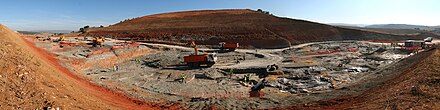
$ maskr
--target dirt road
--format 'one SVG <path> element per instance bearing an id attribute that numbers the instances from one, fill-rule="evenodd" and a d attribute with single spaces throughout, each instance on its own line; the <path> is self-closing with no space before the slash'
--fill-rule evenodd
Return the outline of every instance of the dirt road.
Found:
<path id="1" fill-rule="evenodd" d="M 234 68 L 238 69 L 245 68 L 263 68 L 270 64 L 275 64 L 281 62 L 284 58 L 280 56 L 275 54 L 270 53 L 282 51 L 293 48 L 300 48 L 305 46 L 320 43 L 322 42 L 314 42 L 312 43 L 308 43 L 296 45 L 289 47 L 278 49 L 238 49 L 234 51 L 242 53 L 258 54 L 264 57 L 257 60 L 249 60 L 243 61 L 238 64 L 230 65 L 215 65 L 212 67 L 217 68 L 223 69 Z M 172 45 L 164 44 L 144 43 L 140 43 L 143 45 L 154 46 L 158 46 L 170 48 L 192 51 L 194 49 L 193 48 L 181 46 Z M 203 52 L 204 51 L 215 51 L 219 49 L 217 49 L 198 48 L 198 50 Z"/>

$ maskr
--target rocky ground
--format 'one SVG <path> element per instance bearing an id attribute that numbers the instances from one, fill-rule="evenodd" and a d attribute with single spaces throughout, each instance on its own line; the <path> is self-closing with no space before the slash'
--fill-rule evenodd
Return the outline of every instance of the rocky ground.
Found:
<path id="1" fill-rule="evenodd" d="M 246 51 L 237 50 L 236 52 L 217 53 L 218 59 L 218 63 L 211 68 L 203 68 L 195 69 L 185 66 L 182 60 L 183 56 L 193 54 L 192 49 L 184 48 L 175 48 L 159 46 L 146 46 L 149 48 L 155 50 L 155 52 L 142 55 L 121 63 L 117 63 L 111 68 L 101 68 L 87 69 L 83 72 L 89 77 L 95 80 L 98 84 L 105 85 L 110 88 L 116 88 L 107 84 L 109 82 L 125 85 L 130 85 L 141 89 L 142 92 L 126 92 L 126 93 L 151 101 L 156 101 L 164 103 L 180 103 L 184 107 L 190 109 L 196 109 L 214 107 L 228 109 L 263 108 L 268 108 L 272 107 L 316 100 L 322 98 L 317 98 L 313 95 L 309 96 L 302 96 L 306 94 L 324 94 L 333 90 L 344 88 L 373 73 L 379 72 L 382 68 L 386 68 L 409 56 L 409 54 L 384 45 L 371 44 L 367 42 L 347 41 L 345 42 L 334 42 L 318 43 L 311 45 L 279 51 L 270 52 Z M 272 75 L 266 76 L 262 75 L 265 71 L 265 65 L 253 66 L 247 66 L 247 64 L 252 64 L 260 61 L 280 61 L 275 63 L 281 66 L 283 75 Z M 250 87 L 265 78 L 268 82 L 264 90 L 265 96 L 258 98 L 250 98 Z M 243 82 L 244 75 L 251 75 L 251 82 Z M 290 102 L 284 102 L 285 97 L 294 97 L 298 98 L 292 98 Z M 310 100 L 298 101 L 302 98 L 310 97 L 314 100 Z M 272 60 L 274 56 L 281 58 L 280 60 Z M 186 80 L 180 81 L 179 79 L 184 75 Z M 239 103 L 227 106 L 230 102 Z M 122 87 L 115 87 L 118 89 L 124 88 Z M 232 69 L 233 74 L 229 75 Z M 201 51 L 211 51 L 201 49 Z M 338 64 L 343 64 L 340 68 Z M 162 101 L 163 97 L 167 101 Z M 246 105 L 251 102 L 252 105 Z M 240 63 L 236 63 L 237 59 Z M 335 97 L 335 95 L 328 97 Z"/>
<path id="2" fill-rule="evenodd" d="M 363 41 L 333 41 L 309 43 L 282 49 L 239 49 L 233 52 L 221 51 L 217 49 L 205 48 L 211 46 L 201 46 L 198 53 L 216 53 L 218 59 L 214 67 L 189 68 L 183 61 L 183 57 L 195 53 L 192 48 L 182 46 L 148 43 L 141 43 L 137 47 L 113 50 L 90 56 L 86 55 L 109 48 L 115 45 L 120 45 L 117 40 L 108 39 L 104 46 L 95 48 L 81 44 L 59 48 L 56 43 L 44 42 L 33 40 L 37 46 L 53 52 L 58 55 L 58 59 L 65 62 L 64 66 L 76 71 L 78 75 L 86 78 L 95 84 L 126 94 L 145 101 L 150 101 L 166 105 L 178 105 L 187 109 L 206 109 L 210 108 L 227 109 L 260 109 L 278 107 L 301 103 L 306 103 L 340 97 L 349 94 L 358 94 L 372 87 L 373 83 L 363 83 L 382 76 L 392 76 L 395 70 L 390 69 L 402 64 L 411 54 L 383 43 L 375 43 Z M 252 97 L 251 87 L 264 79 L 266 81 L 265 88 L 260 91 L 260 97 Z M 281 68 L 274 74 L 270 74 L 265 70 L 268 64 L 278 64 Z M 243 80 L 246 75 L 250 75 L 250 81 Z"/>

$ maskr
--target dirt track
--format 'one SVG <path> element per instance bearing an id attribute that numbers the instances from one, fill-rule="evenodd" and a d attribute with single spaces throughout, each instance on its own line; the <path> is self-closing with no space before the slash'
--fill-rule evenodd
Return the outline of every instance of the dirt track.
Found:
<path id="1" fill-rule="evenodd" d="M 314 43 L 304 43 L 306 44 L 295 45 L 295 46 L 278 49 L 237 49 L 236 52 L 246 53 L 257 54 L 261 55 L 265 57 L 265 59 L 253 60 L 240 62 L 240 64 L 230 65 L 216 65 L 213 67 L 217 68 L 221 68 L 225 69 L 230 68 L 236 68 L 240 69 L 243 68 L 258 67 L 262 68 L 266 67 L 269 64 L 271 64 L 275 62 L 280 62 L 284 59 L 283 58 L 279 56 L 274 54 L 270 54 L 270 53 L 275 52 L 277 52 L 285 50 L 292 48 L 300 48 L 307 45 L 316 44 Z M 141 44 L 153 46 L 160 46 L 170 48 L 186 50 L 192 51 L 194 49 L 193 48 L 181 46 L 172 45 L 164 44 L 143 43 L 142 43 Z M 219 49 L 214 49 L 200 48 L 199 51 L 212 51 L 217 50 Z M 320 42 L 315 42 L 318 43 Z"/>

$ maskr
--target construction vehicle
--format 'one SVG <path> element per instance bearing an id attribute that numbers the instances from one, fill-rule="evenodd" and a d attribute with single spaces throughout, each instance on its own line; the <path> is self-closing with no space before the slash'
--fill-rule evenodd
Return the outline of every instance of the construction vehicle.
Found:
<path id="1" fill-rule="evenodd" d="M 193 47 L 195 52 L 195 54 L 194 55 L 184 56 L 184 62 L 190 67 L 200 67 L 200 65 L 205 65 L 209 67 L 210 67 L 215 64 L 215 63 L 217 59 L 216 55 L 214 53 L 204 54 L 200 54 L 199 56 L 197 46 L 193 40 L 191 43 L 191 47 Z"/>
<path id="2" fill-rule="evenodd" d="M 266 86 L 268 82 L 267 83 L 266 79 L 264 79 L 262 80 L 253 86 L 251 87 L 251 91 L 249 93 L 250 97 L 260 97 L 264 95 L 265 94 L 261 93 L 261 90 Z"/>
<path id="3" fill-rule="evenodd" d="M 279 66 L 275 64 L 271 64 L 273 65 L 267 65 L 266 71 L 269 72 L 275 71 L 279 69 Z"/>
<path id="4" fill-rule="evenodd" d="M 98 45 L 102 45 L 103 44 L 105 39 L 102 37 L 94 37 L 93 41 L 92 42 L 93 47 L 96 47 Z"/>
<path id="5" fill-rule="evenodd" d="M 268 73 L 265 75 L 281 75 L 285 74 L 280 70 L 279 71 L 280 67 L 276 64 L 271 64 L 273 65 L 267 65 L 266 69 L 266 73 Z"/>
<path id="6" fill-rule="evenodd" d="M 55 42 L 60 42 L 65 40 L 64 36 L 61 36 L 57 39 L 52 41 Z"/>
<path id="7" fill-rule="evenodd" d="M 230 44 L 223 42 L 218 43 L 220 44 L 220 49 L 224 50 L 235 51 L 235 49 L 239 47 L 239 43 L 230 43 Z"/>

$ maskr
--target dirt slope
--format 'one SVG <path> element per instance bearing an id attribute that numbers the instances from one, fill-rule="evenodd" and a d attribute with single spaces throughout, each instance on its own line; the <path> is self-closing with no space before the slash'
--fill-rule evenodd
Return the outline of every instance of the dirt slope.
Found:
<path id="1" fill-rule="evenodd" d="M 194 11 L 178 12 L 159 14 L 141 17 L 115 24 L 109 27 L 89 29 L 87 35 L 108 36 L 117 36 L 121 38 L 138 38 L 152 40 L 159 40 L 179 42 L 185 42 L 188 40 L 198 40 L 198 44 L 217 44 L 221 41 L 239 42 L 243 45 L 250 45 L 259 48 L 276 48 L 289 46 L 289 42 L 293 44 L 315 41 L 334 40 L 361 39 L 365 40 L 378 39 L 406 39 L 420 36 L 406 36 L 396 35 L 351 29 L 333 26 L 296 19 L 284 18 L 262 13 L 257 11 L 246 9 L 238 9 L 236 10 L 208 10 Z"/>
<path id="2" fill-rule="evenodd" d="M 9 29 L 1 24 L 0 27 L 0 72 L 0 98 L 1 96 L 0 105 L 0 109 L 31 109 L 47 107 L 59 107 L 62 109 L 158 109 L 165 106 L 151 103 L 147 103 L 130 98 L 124 95 L 99 86 L 94 85 L 89 82 L 74 75 L 68 70 L 59 65 L 59 64 L 49 53 L 35 47 L 29 42 L 27 42 Z"/>
<path id="3" fill-rule="evenodd" d="M 387 81 L 376 86 L 360 95 L 356 96 L 343 97 L 335 99 L 324 101 L 320 101 L 307 104 L 302 104 L 284 108 L 276 108 L 279 109 L 370 109 L 389 109 L 393 110 L 400 109 L 440 109 L 440 89 L 440 49 L 436 49 L 431 51 L 430 55 L 420 61 L 416 61 L 417 63 L 409 68 L 402 70 L 402 73 L 391 79 Z"/>

